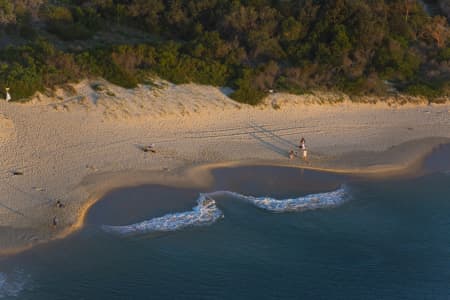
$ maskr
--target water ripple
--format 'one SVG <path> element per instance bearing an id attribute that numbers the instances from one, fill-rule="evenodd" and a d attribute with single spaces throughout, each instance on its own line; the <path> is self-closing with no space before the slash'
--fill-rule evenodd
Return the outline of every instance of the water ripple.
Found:
<path id="1" fill-rule="evenodd" d="M 4 273 L 0 272 L 0 299 L 12 297 L 18 297 L 25 287 L 29 281 L 29 276 L 26 275 L 23 270 L 16 270 L 10 273 Z"/>

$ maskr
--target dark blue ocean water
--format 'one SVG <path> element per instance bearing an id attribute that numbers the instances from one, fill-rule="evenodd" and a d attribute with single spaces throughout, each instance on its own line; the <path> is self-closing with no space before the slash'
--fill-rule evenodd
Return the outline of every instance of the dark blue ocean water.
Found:
<path id="1" fill-rule="evenodd" d="M 174 189 L 158 186 L 150 186 L 114 191 L 92 209 L 85 229 L 63 240 L 50 243 L 14 257 L 0 260 L 0 299 L 262 299 L 450 299 L 450 174 L 439 172 L 414 178 L 391 180 L 359 180 L 352 178 L 284 168 L 255 167 L 251 168 L 225 169 L 216 171 L 217 183 L 211 190 L 225 189 L 249 195 L 274 197 L 281 199 L 334 190 L 344 183 L 348 185 L 351 199 L 338 207 L 302 212 L 272 213 L 231 197 L 217 197 L 217 205 L 226 217 L 208 226 L 187 228 L 176 232 L 143 234 L 124 237 L 109 234 L 101 231 L 101 225 L 123 225 L 141 221 L 176 211 L 190 211 L 200 191 L 187 189 Z"/>

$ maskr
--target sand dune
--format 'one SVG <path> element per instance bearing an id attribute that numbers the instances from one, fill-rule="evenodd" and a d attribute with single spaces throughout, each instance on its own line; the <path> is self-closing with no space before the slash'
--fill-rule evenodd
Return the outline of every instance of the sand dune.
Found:
<path id="1" fill-rule="evenodd" d="M 450 104 L 431 105 L 423 98 L 407 99 L 415 104 L 399 105 L 406 100 L 399 97 L 386 99 L 364 98 L 360 104 L 351 103 L 347 96 L 322 93 L 300 96 L 281 94 L 271 94 L 261 106 L 253 107 L 230 100 L 225 91 L 217 88 L 191 84 L 178 86 L 162 81 L 128 90 L 98 80 L 81 82 L 69 88 L 60 89 L 51 94 L 39 94 L 26 104 L 0 102 L 0 150 L 2 154 L 0 165 L 0 246 L 4 251 L 34 243 L 64 234 L 80 225 L 80 216 L 87 206 L 111 188 L 152 182 L 177 185 L 206 186 L 210 180 L 205 165 L 227 165 L 231 163 L 265 163 L 359 172 L 401 171 L 440 143 L 447 142 L 450 137 Z M 306 138 L 310 156 L 309 165 L 298 159 L 290 161 L 287 157 L 288 150 L 295 149 L 302 135 Z M 155 143 L 156 153 L 142 151 L 142 147 Z M 55 207 L 57 199 L 65 203 L 65 208 Z M 54 229 L 52 222 L 55 215 L 59 223 Z"/>

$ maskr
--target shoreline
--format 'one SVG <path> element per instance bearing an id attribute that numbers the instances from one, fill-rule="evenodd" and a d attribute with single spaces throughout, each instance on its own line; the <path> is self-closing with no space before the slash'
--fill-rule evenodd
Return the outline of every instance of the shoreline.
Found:
<path id="1" fill-rule="evenodd" d="M 372 179 L 384 176 L 390 179 L 397 178 L 402 178 L 419 177 L 426 174 L 425 170 L 422 168 L 425 160 L 431 156 L 436 149 L 442 145 L 450 145 L 450 138 L 446 143 L 442 143 L 435 145 L 427 152 L 408 165 L 404 166 L 393 166 L 388 169 L 373 169 L 368 171 L 349 169 L 339 169 L 325 168 L 310 166 L 293 166 L 292 164 L 267 162 L 238 162 L 214 163 L 198 166 L 188 167 L 188 173 L 191 172 L 201 177 L 211 179 L 213 171 L 226 168 L 253 167 L 267 166 L 268 167 L 278 167 L 307 170 L 325 173 L 354 176 L 360 178 Z M 153 181 L 137 182 L 114 186 L 103 190 L 90 200 L 86 201 L 86 205 L 82 208 L 75 226 L 62 236 L 55 239 L 64 238 L 84 227 L 87 215 L 91 207 L 104 198 L 106 194 L 110 193 L 118 189 L 137 187 L 145 185 L 160 185 L 165 187 L 174 188 L 188 187 L 191 188 L 208 188 L 212 186 L 214 182 L 210 181 L 207 185 L 196 185 L 193 181 L 189 182 L 189 180 L 180 185 L 173 183 L 175 182 L 164 183 Z M 178 175 L 178 177 L 183 177 L 187 174 L 183 173 Z M 126 176 L 127 173 L 123 173 L 119 176 Z"/>
<path id="2" fill-rule="evenodd" d="M 157 184 L 165 187 L 174 188 L 186 187 L 195 188 L 209 188 L 213 184 L 212 179 L 212 175 L 213 171 L 226 168 L 253 167 L 258 167 L 262 166 L 301 169 L 331 174 L 336 174 L 354 176 L 358 178 L 373 179 L 384 177 L 384 179 L 418 177 L 426 174 L 425 170 L 422 168 L 425 160 L 434 154 L 435 149 L 443 145 L 450 145 L 450 139 L 445 143 L 440 143 L 435 145 L 428 151 L 406 166 L 400 165 L 387 167 L 374 168 L 369 170 L 355 169 L 339 169 L 299 165 L 293 165 L 288 163 L 263 161 L 257 162 L 242 162 L 237 161 L 231 162 L 212 163 L 198 166 L 188 167 L 184 167 L 177 171 L 177 175 L 171 175 L 179 178 L 171 182 L 161 183 L 163 176 L 156 180 L 132 181 L 118 185 L 110 185 L 114 180 L 107 182 L 103 182 L 110 188 L 105 188 L 98 190 L 86 200 L 80 209 L 74 224 L 55 235 L 51 239 L 32 244 L 26 245 L 22 247 L 4 250 L 0 248 L 0 257 L 11 256 L 16 255 L 40 245 L 66 238 L 84 228 L 87 216 L 90 210 L 97 202 L 102 200 L 107 194 L 119 189 L 137 187 L 145 185 L 153 185 Z M 204 185 L 200 184 L 195 180 L 191 181 L 192 177 L 197 175 L 200 178 L 207 178 L 208 184 Z M 119 174 L 116 174 L 114 179 L 128 177 L 131 173 L 123 172 Z M 189 178 L 183 180 L 182 177 Z"/>
<path id="3" fill-rule="evenodd" d="M 13 254 L 36 245 L 65 237 L 82 228 L 86 211 L 106 193 L 116 188 L 159 183 L 172 186 L 206 187 L 211 181 L 211 170 L 216 168 L 259 165 L 301 168 L 325 172 L 353 174 L 367 177 L 404 176 L 408 173 L 415 174 L 424 158 L 439 144 L 450 143 L 450 104 L 428 105 L 424 103 L 401 106 L 385 104 L 339 102 L 332 104 L 319 104 L 330 95 L 311 95 L 299 96 L 279 94 L 269 96 L 264 105 L 255 107 L 240 104 L 229 99 L 217 88 L 195 85 L 169 85 L 163 89 L 144 87 L 129 91 L 106 83 L 106 88 L 114 93 L 116 97 L 95 93 L 87 81 L 74 86 L 79 95 L 85 95 L 83 101 L 61 101 L 41 95 L 28 104 L 8 104 L 0 101 L 0 149 L 2 153 L 0 195 L 0 255 Z M 289 150 L 295 149 L 301 136 L 306 137 L 310 162 L 307 166 L 300 158 L 290 161 L 287 156 Z M 156 153 L 143 153 L 142 146 L 155 143 Z M 56 229 L 50 225 L 54 215 L 61 221 Z M 55 207 L 57 199 L 64 203 L 65 208 L 59 209 Z M 21 176 L 13 175 L 17 170 Z"/>

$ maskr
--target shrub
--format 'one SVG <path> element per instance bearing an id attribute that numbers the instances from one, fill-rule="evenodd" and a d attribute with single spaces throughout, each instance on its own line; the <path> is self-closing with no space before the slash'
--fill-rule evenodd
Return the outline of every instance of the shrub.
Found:
<path id="1" fill-rule="evenodd" d="M 4 91 L 6 87 L 9 87 L 12 98 L 15 101 L 23 100 L 33 95 L 36 91 L 45 89 L 44 88 L 41 75 L 36 68 L 33 66 L 25 68 L 25 67 L 17 63 L 13 63 L 5 68 L 0 72 L 1 81 L 0 86 L 0 90 Z"/>
<path id="2" fill-rule="evenodd" d="M 450 61 L 450 46 L 449 45 L 448 47 L 441 49 L 439 54 L 438 56 L 439 60 L 444 61 Z"/>
<path id="3" fill-rule="evenodd" d="M 295 82 L 293 81 L 289 81 L 289 79 L 288 78 L 284 76 L 280 76 L 275 83 L 275 86 L 276 90 L 293 94 L 302 95 L 308 93 L 308 89 L 305 88 L 299 85 Z"/>
<path id="4" fill-rule="evenodd" d="M 252 78 L 254 74 L 249 70 L 244 70 L 242 77 L 236 80 L 235 83 L 236 88 L 234 92 L 229 96 L 233 99 L 239 102 L 254 105 L 260 104 L 262 100 L 266 94 L 262 91 L 257 88 L 253 85 L 253 78 Z"/>
<path id="5" fill-rule="evenodd" d="M 112 83 L 121 86 L 125 88 L 132 88 L 136 87 L 138 82 L 135 76 L 132 74 L 122 69 L 117 65 L 113 63 L 104 66 L 104 70 L 103 77 Z"/>
<path id="6" fill-rule="evenodd" d="M 431 99 L 436 98 L 440 96 L 442 96 L 442 91 L 439 87 L 433 86 L 429 84 L 423 83 L 416 83 L 410 85 L 406 87 L 405 92 L 408 94 L 415 96 L 423 96 Z"/>
<path id="7" fill-rule="evenodd" d="M 81 40 L 85 40 L 91 38 L 99 26 L 98 21 L 93 13 L 85 14 L 81 8 L 77 7 L 74 10 L 74 15 L 69 8 L 61 6 L 48 6 L 44 14 L 48 31 L 56 35 L 64 41 Z"/>

